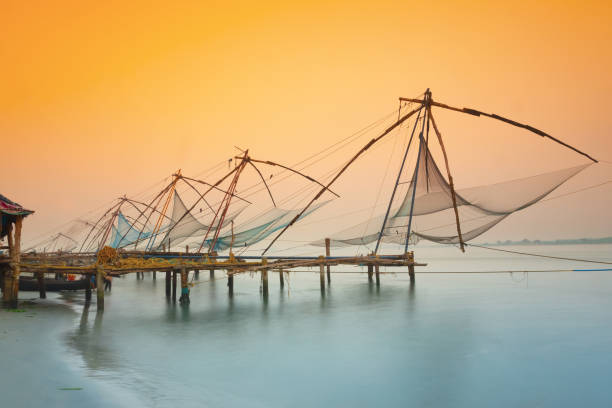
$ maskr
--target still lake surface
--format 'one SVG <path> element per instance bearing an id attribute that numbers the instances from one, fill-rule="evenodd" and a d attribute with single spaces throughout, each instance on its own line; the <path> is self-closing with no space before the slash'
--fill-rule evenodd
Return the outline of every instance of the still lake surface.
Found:
<path id="1" fill-rule="evenodd" d="M 48 293 L 48 300 L 37 300 L 34 293 L 20 292 L 22 312 L 0 311 L 0 406 L 41 407 L 106 407 L 110 406 L 149 407 L 407 407 L 612 407 L 612 271 L 584 272 L 473 274 L 417 274 L 416 286 L 410 286 L 407 274 L 382 275 L 380 289 L 368 283 L 366 275 L 333 274 L 331 287 L 321 296 L 317 270 L 310 273 L 293 273 L 281 292 L 276 272 L 270 274 L 270 295 L 266 302 L 260 293 L 258 276 L 236 277 L 234 297 L 229 298 L 223 272 L 217 271 L 217 280 L 209 281 L 208 272 L 200 272 L 200 280 L 191 291 L 190 307 L 166 302 L 163 273 L 137 281 L 135 276 L 114 280 L 112 293 L 106 295 L 106 311 L 97 314 L 94 299 L 89 308 L 84 307 L 84 293 Z M 416 247 L 417 261 L 429 262 L 429 266 L 416 271 L 467 271 L 605 268 L 610 266 L 495 253 L 472 248 L 467 256 L 452 248 Z M 612 245 L 591 245 L 587 246 L 543 246 L 510 248 L 545 254 L 612 261 Z"/>

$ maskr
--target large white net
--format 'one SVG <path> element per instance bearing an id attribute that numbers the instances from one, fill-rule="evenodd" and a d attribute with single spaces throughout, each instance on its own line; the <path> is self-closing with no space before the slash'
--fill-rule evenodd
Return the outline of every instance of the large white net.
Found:
<path id="1" fill-rule="evenodd" d="M 410 233 L 412 241 L 421 238 L 440 243 L 451 244 L 459 241 L 450 185 L 442 174 L 431 154 L 430 150 L 423 143 L 412 178 L 399 206 L 392 209 L 383 230 L 384 215 L 380 215 L 334 234 L 330 238 L 332 246 L 366 245 L 375 242 L 380 238 L 382 242 L 405 243 L 411 211 L 413 216 L 412 227 Z M 456 199 L 463 241 L 469 241 L 484 233 L 513 213 L 529 207 L 545 197 L 569 179 L 590 165 L 586 164 L 528 177 L 494 184 L 456 190 Z M 324 241 L 320 240 L 311 243 L 316 246 L 324 246 Z"/>

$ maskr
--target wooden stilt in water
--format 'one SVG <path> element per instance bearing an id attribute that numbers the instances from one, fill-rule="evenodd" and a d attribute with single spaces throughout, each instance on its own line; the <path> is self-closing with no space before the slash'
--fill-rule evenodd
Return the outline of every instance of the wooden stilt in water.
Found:
<path id="1" fill-rule="evenodd" d="M 377 263 L 374 268 L 375 268 L 375 273 L 376 285 L 379 286 L 380 286 L 380 276 L 379 267 L 380 267 L 378 263 Z"/>
<path id="2" fill-rule="evenodd" d="M 85 291 L 85 299 L 86 303 L 89 303 L 91 301 L 92 295 L 92 288 L 91 277 L 90 275 L 86 275 L 87 281 L 88 281 L 87 284 Z"/>
<path id="3" fill-rule="evenodd" d="M 330 240 L 329 238 L 325 238 L 326 253 L 326 257 L 330 257 Z M 331 282 L 331 276 L 330 265 L 327 265 L 327 281 L 329 285 Z"/>
<path id="4" fill-rule="evenodd" d="M 177 288 L 177 273 L 178 272 L 174 271 L 172 273 L 172 300 L 175 301 L 176 301 Z"/>
<path id="5" fill-rule="evenodd" d="M 165 283 L 166 297 L 169 298 L 170 298 L 171 294 L 171 272 L 169 271 L 168 270 L 165 274 Z"/>
<path id="6" fill-rule="evenodd" d="M 284 273 L 282 269 L 280 269 L 279 272 L 279 276 L 280 288 L 283 289 L 284 287 Z"/>
<path id="7" fill-rule="evenodd" d="M 369 264 L 371 265 L 368 265 L 368 281 L 371 282 L 373 281 L 373 265 Z"/>
<path id="8" fill-rule="evenodd" d="M 8 233 L 7 237 L 9 249 L 9 253 L 11 260 L 11 265 L 5 269 L 4 276 L 4 281 L 3 300 L 9 307 L 16 308 L 18 300 L 19 282 L 20 268 L 19 264 L 20 260 L 20 250 L 21 230 L 23 218 L 22 216 L 18 216 L 15 221 L 13 230 L 13 224 L 9 222 L 7 229 L 8 229 Z"/>
<path id="9" fill-rule="evenodd" d="M 210 257 L 211 262 L 215 262 L 216 258 L 215 257 L 217 256 L 217 252 L 213 251 L 210 256 L 209 259 Z M 210 279 L 214 279 L 215 273 L 214 267 L 209 270 L 210 272 Z"/>
<path id="10" fill-rule="evenodd" d="M 228 281 L 227 285 L 228 287 L 229 295 L 233 295 L 234 283 L 234 277 L 232 273 L 228 274 Z M 210 272 L 213 273 L 213 271 Z"/>
<path id="11" fill-rule="evenodd" d="M 410 283 L 413 284 L 415 283 L 415 274 L 414 265 L 410 265 L 408 266 L 409 270 L 409 273 Z"/>
<path id="12" fill-rule="evenodd" d="M 320 255 L 319 260 L 321 261 L 320 266 L 320 285 L 321 291 L 324 291 L 325 289 L 325 272 L 324 257 Z"/>
<path id="13" fill-rule="evenodd" d="M 268 277 L 267 260 L 266 258 L 262 258 L 262 268 L 261 272 L 262 282 L 262 288 L 264 297 L 267 297 L 269 293 L 268 282 Z"/>
<path id="14" fill-rule="evenodd" d="M 39 289 L 39 296 L 42 300 L 46 298 L 46 292 L 45 277 L 44 272 L 40 271 L 42 272 L 38 272 L 37 277 Z"/>
<path id="15" fill-rule="evenodd" d="M 96 268 L 96 280 L 97 302 L 97 310 L 104 310 L 104 272 L 102 268 L 98 265 Z"/>
<path id="16" fill-rule="evenodd" d="M 187 269 L 183 267 L 180 272 L 181 276 L 181 295 L 180 300 L 179 300 L 181 304 L 189 304 L 190 302 L 189 292 L 188 281 L 188 273 Z"/>
<path id="17" fill-rule="evenodd" d="M 156 271 L 153 271 L 152 275 L 152 279 L 155 280 L 156 280 Z"/>

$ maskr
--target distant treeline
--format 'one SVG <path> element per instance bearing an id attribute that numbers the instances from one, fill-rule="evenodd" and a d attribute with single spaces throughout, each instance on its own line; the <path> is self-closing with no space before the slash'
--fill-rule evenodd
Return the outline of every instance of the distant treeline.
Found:
<path id="1" fill-rule="evenodd" d="M 612 237 L 606 237 L 604 238 L 590 238 L 570 239 L 548 240 L 532 240 L 524 239 L 520 241 L 513 241 L 509 240 L 503 241 L 499 240 L 493 243 L 486 243 L 482 245 L 494 246 L 515 245 L 565 245 L 588 244 L 612 244 Z"/>

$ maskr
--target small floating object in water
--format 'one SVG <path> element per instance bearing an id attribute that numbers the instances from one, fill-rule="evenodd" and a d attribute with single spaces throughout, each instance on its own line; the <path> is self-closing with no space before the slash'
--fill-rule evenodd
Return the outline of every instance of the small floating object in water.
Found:
<path id="1" fill-rule="evenodd" d="M 84 389 L 81 387 L 59 387 L 58 390 L 71 391 L 75 391 Z"/>

